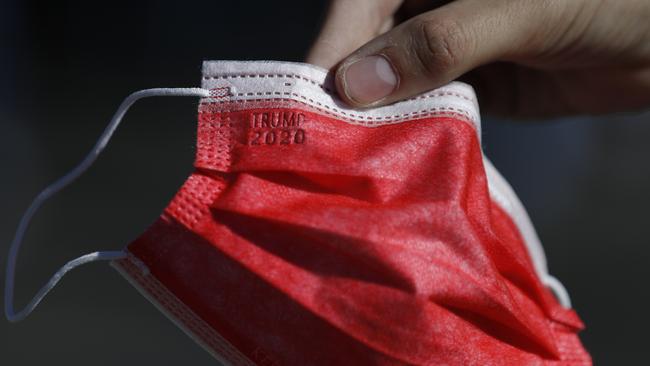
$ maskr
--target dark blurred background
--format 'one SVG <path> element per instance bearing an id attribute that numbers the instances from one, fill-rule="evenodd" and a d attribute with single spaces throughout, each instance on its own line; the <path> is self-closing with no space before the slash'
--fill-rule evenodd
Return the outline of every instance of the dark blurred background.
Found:
<path id="1" fill-rule="evenodd" d="M 152 87 L 199 86 L 202 59 L 267 59 L 301 61 L 316 32 L 326 6 L 324 1 L 173 1 L 112 2 L 2 0 L 0 9 L 0 279 L 3 284 L 6 253 L 21 214 L 38 191 L 74 166 L 90 149 L 121 100 L 132 91 Z M 486 153 L 514 187 L 529 210 L 547 250 L 551 272 L 564 282 L 587 328 L 581 337 L 598 365 L 646 365 L 650 301 L 648 279 L 650 275 L 650 225 L 647 212 L 650 207 L 650 113 L 532 123 L 484 120 L 484 145 Z M 106 152 L 85 176 L 45 205 L 32 223 L 18 264 L 17 302 L 21 308 L 58 267 L 67 260 L 90 251 L 122 248 L 154 220 L 192 169 L 197 101 L 192 98 L 146 99 L 131 109 Z M 0 320 L 0 365 L 66 364 L 75 365 L 155 364 L 160 365 L 209 365 L 215 362 L 106 264 L 94 264 L 69 274 L 26 322 L 15 324 Z"/>

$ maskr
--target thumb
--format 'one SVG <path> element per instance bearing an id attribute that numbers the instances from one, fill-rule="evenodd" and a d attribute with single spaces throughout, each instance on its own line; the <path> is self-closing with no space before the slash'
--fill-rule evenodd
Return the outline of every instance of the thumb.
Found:
<path id="1" fill-rule="evenodd" d="M 341 62 L 336 70 L 336 83 L 340 96 L 350 104 L 357 107 L 367 107 L 388 104 L 441 86 L 482 64 L 497 60 L 515 59 L 527 49 L 536 48 L 531 39 L 538 36 L 549 7 L 541 7 L 535 3 L 549 3 L 544 1 L 459 0 L 413 18 L 390 31 L 381 35 L 364 45 Z"/>

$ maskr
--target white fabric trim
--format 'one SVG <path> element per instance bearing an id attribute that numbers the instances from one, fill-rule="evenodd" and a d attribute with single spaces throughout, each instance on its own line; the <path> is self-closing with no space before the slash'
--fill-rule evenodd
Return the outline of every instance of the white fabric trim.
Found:
<path id="1" fill-rule="evenodd" d="M 129 252 L 123 260 L 111 262 L 111 266 L 117 270 L 132 286 L 187 335 L 216 359 L 224 366 L 256 366 L 252 361 L 231 344 L 181 301 L 153 276 L 149 272 L 147 266 Z M 125 267 L 124 260 L 129 262 L 141 270 L 141 277 L 132 275 Z M 199 324 L 200 331 L 188 327 L 182 319 L 190 318 L 192 323 Z M 160 296 L 166 297 L 166 301 L 160 301 Z M 155 286 L 157 290 L 151 290 L 151 286 Z M 155 291 L 159 293 L 158 297 L 154 296 Z M 208 337 L 211 341 L 206 341 L 204 337 Z M 179 317 L 179 313 L 184 315 Z"/>
<path id="2" fill-rule="evenodd" d="M 362 124 L 370 127 L 399 122 L 419 116 L 446 113 L 463 114 L 473 124 L 480 136 L 480 116 L 476 96 L 471 86 L 457 81 L 435 90 L 392 105 L 364 110 L 351 108 L 345 104 L 336 96 L 333 80 L 326 70 L 309 64 L 268 61 L 204 61 L 203 66 L 202 87 L 210 90 L 221 89 L 224 96 L 228 96 L 230 100 L 292 99 L 323 110 L 353 124 Z"/>
<path id="3" fill-rule="evenodd" d="M 490 194 L 493 200 L 505 211 L 510 215 L 521 234 L 530 256 L 537 274 L 543 284 L 550 288 L 555 294 L 562 305 L 567 308 L 571 308 L 571 301 L 568 292 L 558 279 L 549 274 L 546 257 L 543 247 L 535 229 L 525 208 L 510 185 L 500 173 L 496 169 L 488 158 L 484 156 L 483 160 L 489 187 Z"/>
<path id="4" fill-rule="evenodd" d="M 271 61 L 204 61 L 203 66 L 202 88 L 211 89 L 211 97 L 204 101 L 209 102 L 221 100 L 234 101 L 284 99 L 289 99 L 304 103 L 333 115 L 349 123 L 375 127 L 390 123 L 400 123 L 418 116 L 433 114 L 455 113 L 466 117 L 474 126 L 480 141 L 481 135 L 481 125 L 479 108 L 476 96 L 471 86 L 460 82 L 453 82 L 440 88 L 417 96 L 413 98 L 386 106 L 367 110 L 353 109 L 346 105 L 337 97 L 332 79 L 327 70 L 309 64 Z M 485 156 L 484 161 L 490 194 L 493 200 L 509 214 L 520 231 L 533 263 L 535 271 L 543 283 L 554 292 L 563 306 L 570 307 L 571 303 L 567 292 L 560 282 L 549 274 L 544 250 L 526 210 L 510 186 Z"/>

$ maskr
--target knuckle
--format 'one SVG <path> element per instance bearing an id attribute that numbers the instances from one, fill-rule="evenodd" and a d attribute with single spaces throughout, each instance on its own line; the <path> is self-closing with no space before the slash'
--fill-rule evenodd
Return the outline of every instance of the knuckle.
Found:
<path id="1" fill-rule="evenodd" d="M 415 38 L 419 40 L 415 47 L 415 51 L 417 58 L 423 69 L 427 74 L 439 75 L 458 66 L 466 52 L 467 48 L 467 37 L 461 25 L 456 20 L 428 20 L 426 21 L 421 21 L 416 25 L 415 30 L 418 33 Z"/>

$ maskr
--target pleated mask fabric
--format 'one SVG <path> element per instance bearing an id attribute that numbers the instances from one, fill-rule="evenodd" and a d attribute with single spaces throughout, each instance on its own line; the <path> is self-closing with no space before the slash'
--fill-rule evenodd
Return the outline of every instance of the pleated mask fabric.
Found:
<path id="1" fill-rule="evenodd" d="M 110 262 L 121 274 L 206 350 L 225 365 L 591 365 L 591 360 L 576 334 L 584 327 L 560 282 L 548 274 L 543 249 L 521 202 L 481 151 L 479 106 L 471 86 L 457 82 L 393 105 L 365 110 L 351 109 L 338 99 L 328 72 L 310 65 L 284 62 L 205 61 L 199 103 L 195 168 L 159 218 Z"/>

